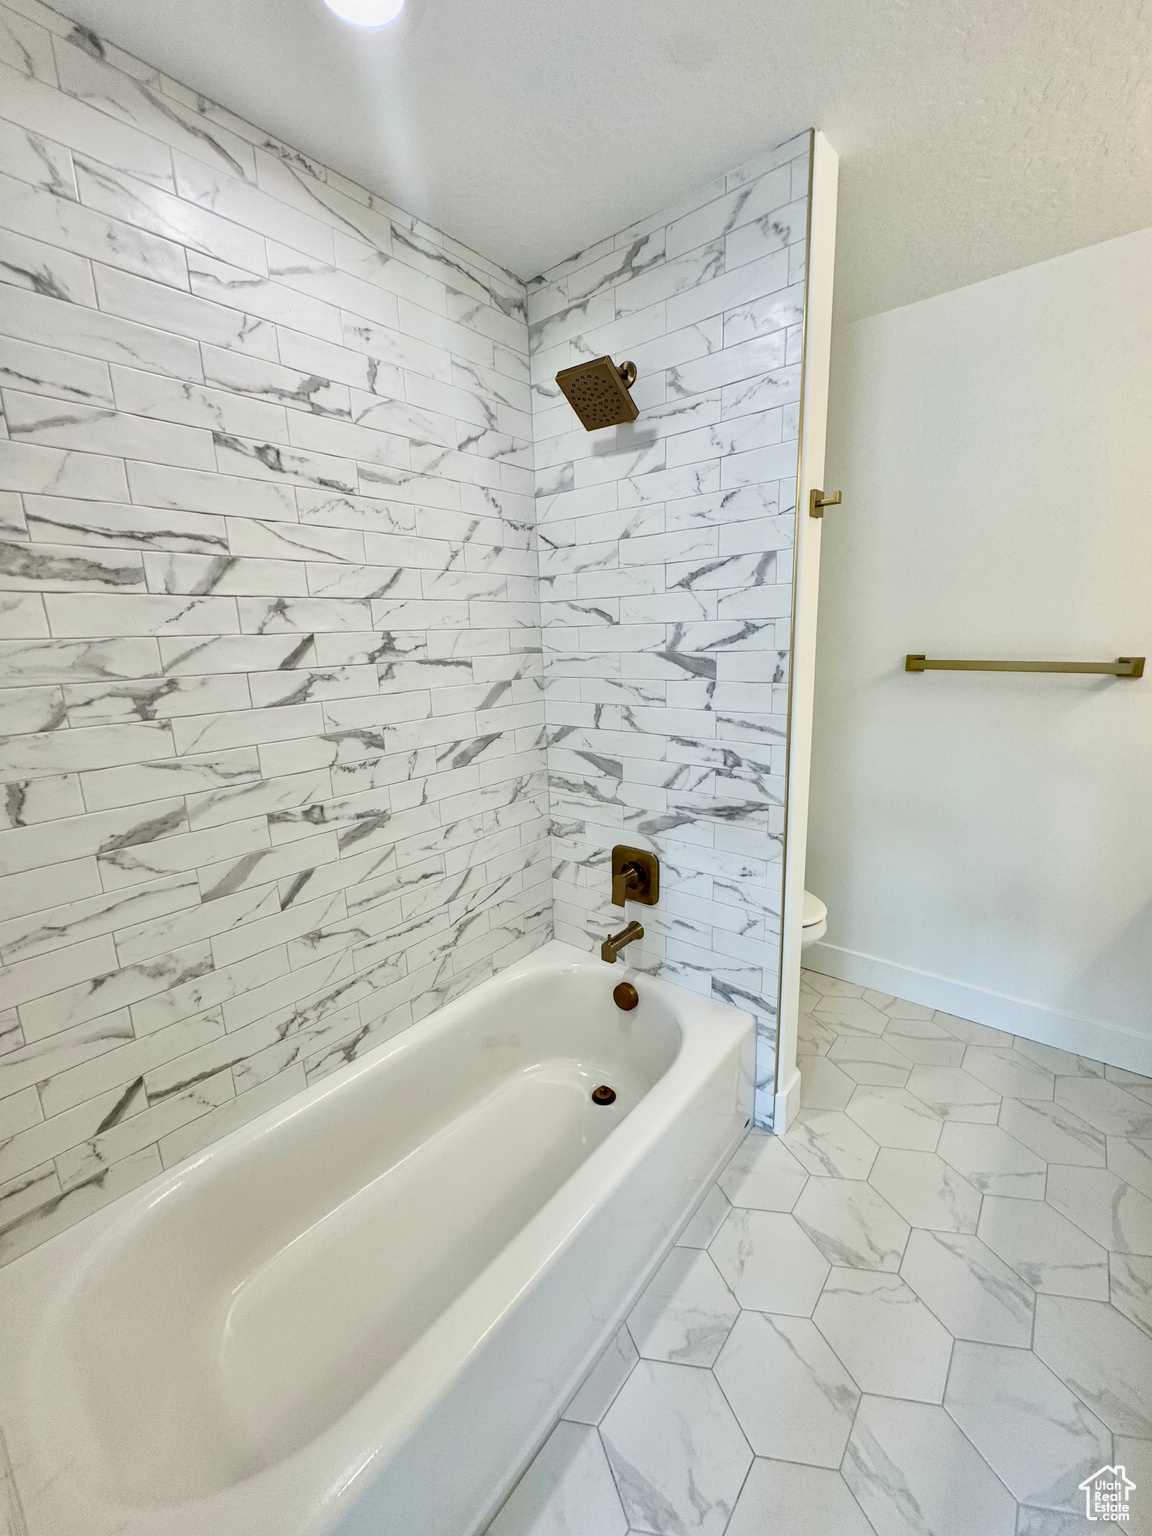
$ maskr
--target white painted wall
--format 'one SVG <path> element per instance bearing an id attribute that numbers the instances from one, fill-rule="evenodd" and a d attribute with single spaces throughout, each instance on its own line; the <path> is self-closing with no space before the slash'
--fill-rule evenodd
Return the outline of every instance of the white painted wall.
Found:
<path id="1" fill-rule="evenodd" d="M 830 907 L 827 939 L 804 956 L 820 970 L 1148 1072 L 1152 1067 L 1152 672 L 1141 681 L 1055 676 L 903 673 L 904 655 L 1088 660 L 1152 653 L 1152 234 L 1146 230 L 844 327 L 834 337 L 826 485 L 843 487 L 846 505 L 825 518 L 807 883 Z"/>

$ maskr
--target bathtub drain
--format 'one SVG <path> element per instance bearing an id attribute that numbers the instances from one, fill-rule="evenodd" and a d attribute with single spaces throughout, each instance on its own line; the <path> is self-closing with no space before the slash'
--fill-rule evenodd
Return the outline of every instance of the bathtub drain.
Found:
<path id="1" fill-rule="evenodd" d="M 598 1105 L 604 1106 L 612 1104 L 617 1096 L 615 1091 L 607 1085 L 601 1085 L 592 1091 L 591 1097 L 593 1102 Z"/>

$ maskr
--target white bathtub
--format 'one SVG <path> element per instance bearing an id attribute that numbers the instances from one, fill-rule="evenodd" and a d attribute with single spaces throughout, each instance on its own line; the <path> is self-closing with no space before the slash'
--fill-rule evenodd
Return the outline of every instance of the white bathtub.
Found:
<path id="1" fill-rule="evenodd" d="M 748 1122 L 754 1029 L 750 1016 L 554 942 L 201 1155 L 0 1271 L 0 1414 L 30 1536 L 466 1536 L 484 1527 Z M 633 979 L 642 1001 L 631 1013 L 615 1008 L 612 986 Z M 594 1106 L 589 1091 L 604 1081 L 618 1093 L 611 1108 Z"/>

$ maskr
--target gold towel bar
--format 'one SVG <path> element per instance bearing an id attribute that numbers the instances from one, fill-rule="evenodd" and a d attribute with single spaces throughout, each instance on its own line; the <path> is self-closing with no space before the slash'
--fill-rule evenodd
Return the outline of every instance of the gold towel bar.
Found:
<path id="1" fill-rule="evenodd" d="M 955 660 L 928 659 L 925 655 L 908 654 L 904 666 L 907 672 L 922 672 L 930 670 L 1067 673 L 1109 675 L 1117 677 L 1139 678 L 1143 676 L 1145 657 L 1121 657 L 1115 662 L 1094 663 L 1084 662 Z"/>

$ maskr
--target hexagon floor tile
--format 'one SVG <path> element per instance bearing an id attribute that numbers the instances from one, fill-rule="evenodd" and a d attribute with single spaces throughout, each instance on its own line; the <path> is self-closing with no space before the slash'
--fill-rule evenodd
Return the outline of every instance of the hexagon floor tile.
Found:
<path id="1" fill-rule="evenodd" d="M 1078 1484 L 1111 1458 L 1111 1437 L 1107 1427 L 1029 1350 L 963 1342 L 956 1344 L 944 1406 L 1019 1501 L 1034 1506 L 1075 1512 L 1082 1503 Z"/>
<path id="2" fill-rule="evenodd" d="M 737 1151 L 719 1178 L 718 1184 L 732 1205 L 772 1211 L 791 1211 L 810 1174 L 785 1146 L 782 1139 L 775 1137 L 754 1138 L 750 1136 Z"/>
<path id="3" fill-rule="evenodd" d="M 752 1132 L 731 1158 L 490 1527 L 490 1536 L 1022 1536 L 1090 1536 L 1077 1484 L 1101 1464 L 1125 1465 L 1136 1482 L 1131 1536 L 1152 1536 L 1152 1084 L 1146 1078 L 834 979 L 804 973 L 801 1074 L 810 1080 L 806 1106 L 784 1138 Z"/>
<path id="4" fill-rule="evenodd" d="M 844 1477 L 880 1536 L 1014 1536 L 1016 1501 L 944 1408 L 883 1397 L 864 1397 L 858 1411 L 843 1468 Z"/>
<path id="5" fill-rule="evenodd" d="M 977 1237 L 969 1235 L 913 1230 L 907 1245 L 900 1274 L 956 1339 L 1029 1347 L 1032 1333 L 1035 1294 L 1025 1281 Z"/>
<path id="6" fill-rule="evenodd" d="M 953 1121 L 945 1125 L 936 1148 L 938 1155 L 983 1194 L 1042 1199 L 1045 1195 L 1047 1168 L 1046 1162 L 999 1126 L 972 1124 Z"/>
<path id="7" fill-rule="evenodd" d="M 1152 1337 L 1111 1305 L 1074 1298 L 1041 1295 L 1037 1300 L 1033 1347 L 1037 1355 L 1116 1433 L 1152 1440 Z"/>
<path id="8" fill-rule="evenodd" d="M 1110 1170 L 1117 1173 L 1138 1191 L 1152 1199 L 1152 1140 L 1132 1138 L 1112 1137 L 1107 1142 L 1107 1165 Z"/>
<path id="9" fill-rule="evenodd" d="M 642 1530 L 680 1529 L 706 1536 L 722 1536 L 753 1458 L 748 1443 L 712 1372 L 690 1367 L 640 1360 L 602 1422 L 600 1434 L 629 1522 Z"/>
<path id="10" fill-rule="evenodd" d="M 715 1376 L 757 1455 L 835 1468 L 840 1465 L 860 1396 L 859 1390 L 814 1323 L 809 1319 L 766 1315 L 749 1311 L 742 1313 L 716 1363 Z"/>
<path id="11" fill-rule="evenodd" d="M 725 1536 L 766 1536 L 773 1531 L 802 1533 L 806 1536 L 874 1536 L 873 1530 L 839 1472 L 758 1457 L 751 1468 Z"/>
<path id="12" fill-rule="evenodd" d="M 1047 1201 L 1090 1236 L 1113 1252 L 1152 1255 L 1152 1202 L 1110 1170 L 1078 1167 L 1054 1167 L 1049 1170 Z"/>
<path id="13" fill-rule="evenodd" d="M 842 1266 L 896 1271 L 899 1267 L 909 1230 L 908 1224 L 869 1183 L 855 1180 L 831 1180 L 815 1179 L 810 1181 L 795 1208 L 795 1217 L 830 1262 Z"/>
<path id="14" fill-rule="evenodd" d="M 711 1367 L 740 1311 L 740 1305 L 723 1280 L 707 1252 L 679 1247 L 673 1249 L 628 1317 L 628 1327 L 641 1357 L 677 1363 Z"/>
<path id="15" fill-rule="evenodd" d="M 998 1124 L 1023 1145 L 1049 1163 L 1103 1167 L 1106 1162 L 1106 1137 L 1061 1104 L 1039 1101 L 1005 1100 L 1002 1106 Z"/>
<path id="16" fill-rule="evenodd" d="M 977 1235 L 1036 1291 L 1101 1300 L 1108 1300 L 1107 1251 L 1046 1202 L 988 1196 L 984 1198 Z"/>
<path id="17" fill-rule="evenodd" d="M 849 1102 L 846 1114 L 881 1147 L 929 1151 L 936 1150 L 944 1125 L 942 1118 L 905 1089 L 870 1085 L 859 1088 Z"/>
<path id="18" fill-rule="evenodd" d="M 855 1080 L 847 1074 L 827 1056 L 816 1056 L 810 1060 L 802 1077 L 800 1101 L 803 1108 L 830 1110 L 842 1110 L 848 1102 L 856 1086 Z"/>
<path id="19" fill-rule="evenodd" d="M 810 1174 L 835 1178 L 866 1178 L 878 1151 L 878 1144 L 843 1112 L 802 1109 L 795 1124 L 782 1139 L 793 1155 Z"/>
<path id="20" fill-rule="evenodd" d="M 809 1317 L 829 1271 L 829 1262 L 792 1214 L 733 1209 L 714 1239 L 709 1251 L 716 1268 L 743 1308 Z"/>
<path id="21" fill-rule="evenodd" d="M 904 1281 L 891 1273 L 854 1269 L 836 1269 L 828 1279 L 812 1319 L 864 1392 L 939 1403 L 943 1397 L 953 1342 L 951 1335 Z"/>
<path id="22" fill-rule="evenodd" d="M 627 1536 L 627 1522 L 602 1443 L 595 1428 L 561 1420 L 489 1529 L 489 1536 L 551 1536 L 571 1530 L 594 1530 L 604 1536 Z"/>
<path id="23" fill-rule="evenodd" d="M 935 1153 L 885 1148 L 878 1154 L 869 1178 L 870 1184 L 912 1225 L 928 1229 L 970 1233 L 975 1231 L 981 1203 L 980 1192 Z"/>
<path id="24" fill-rule="evenodd" d="M 1152 1257 L 1115 1254 L 1110 1254 L 1110 1297 L 1112 1305 L 1152 1335 Z"/>
<path id="25" fill-rule="evenodd" d="M 1076 1077 L 1057 1079 L 1055 1099 L 1105 1135 L 1152 1137 L 1152 1105 L 1131 1093 L 1123 1086 L 1106 1079 Z"/>

